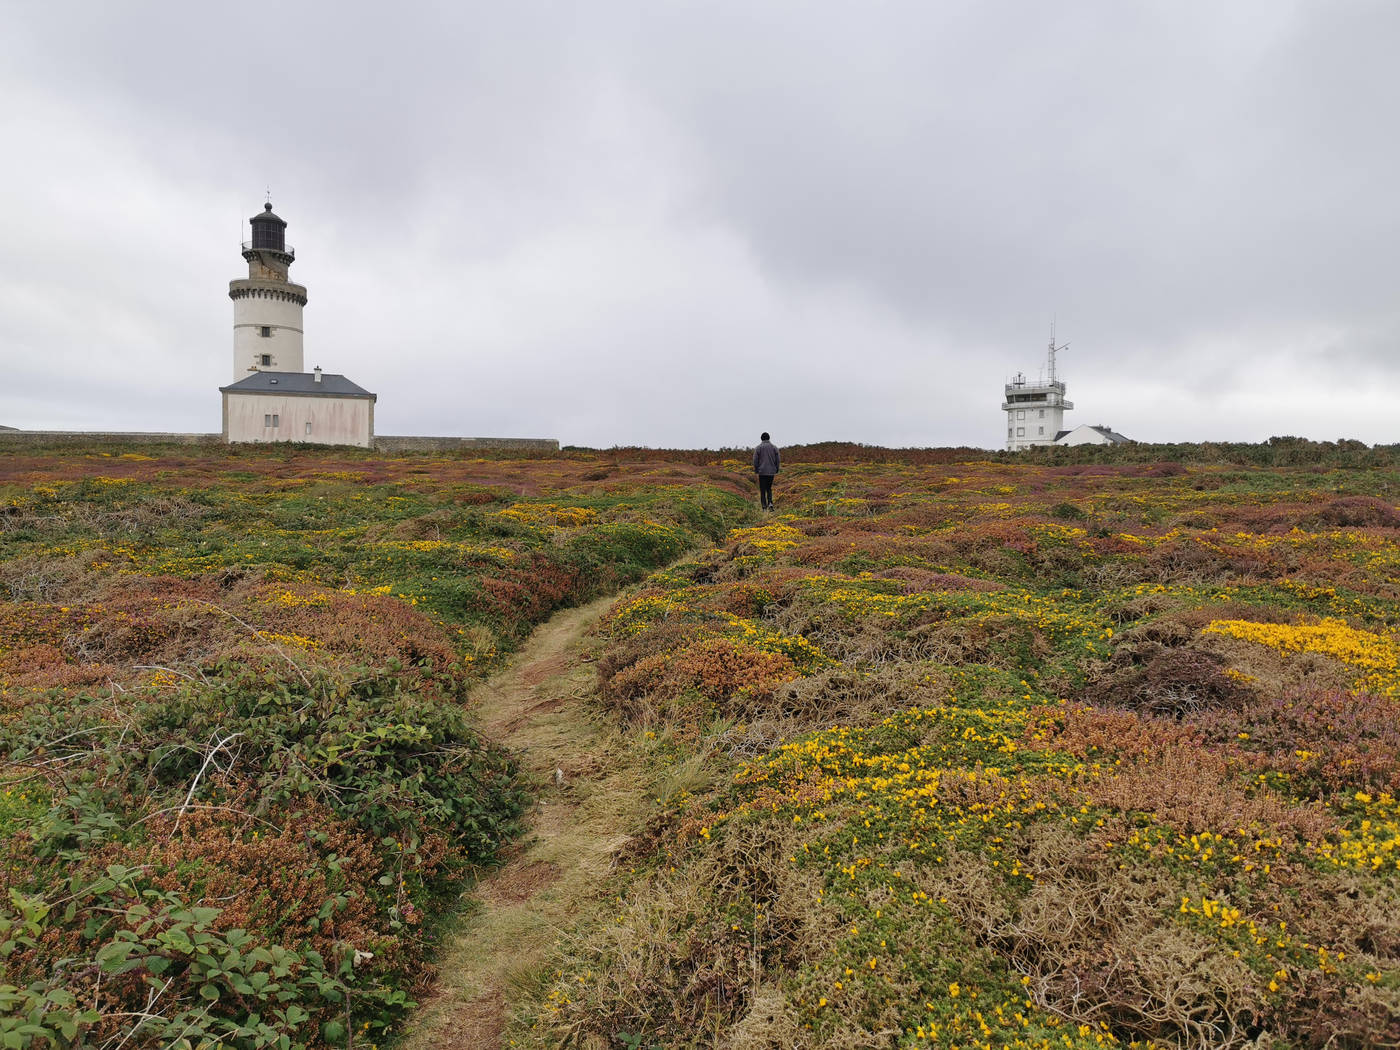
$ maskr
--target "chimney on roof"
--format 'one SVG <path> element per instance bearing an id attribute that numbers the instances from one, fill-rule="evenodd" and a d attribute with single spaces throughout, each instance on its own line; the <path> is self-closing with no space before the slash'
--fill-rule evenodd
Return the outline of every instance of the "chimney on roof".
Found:
<path id="1" fill-rule="evenodd" d="M 322 370 L 320 366 L 316 366 L 313 371 L 314 373 L 314 382 L 319 383 L 322 381 Z"/>

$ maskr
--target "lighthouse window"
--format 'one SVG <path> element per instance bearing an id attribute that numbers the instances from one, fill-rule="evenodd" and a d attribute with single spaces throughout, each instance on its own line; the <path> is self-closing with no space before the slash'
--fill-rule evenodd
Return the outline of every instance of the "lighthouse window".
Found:
<path id="1" fill-rule="evenodd" d="M 264 338 L 270 338 L 272 333 L 271 326 L 260 326 L 260 336 Z"/>
<path id="2" fill-rule="evenodd" d="M 278 428 L 280 424 L 280 418 L 279 414 L 265 414 L 265 420 L 264 424 L 265 428 Z"/>
<path id="3" fill-rule="evenodd" d="M 1018 427 L 1017 430 L 1017 437 L 1024 437 L 1024 428 Z"/>
<path id="4" fill-rule="evenodd" d="M 1039 413 L 1039 418 L 1044 418 L 1045 416 L 1045 410 L 1040 408 Z"/>
<path id="5" fill-rule="evenodd" d="M 1045 427 L 1042 426 L 1038 427 L 1038 434 L 1043 436 L 1044 432 L 1044 428 Z"/>
<path id="6" fill-rule="evenodd" d="M 262 354 L 260 357 L 260 365 L 266 367 L 271 365 L 271 358 L 270 354 Z"/>
<path id="7" fill-rule="evenodd" d="M 312 422 L 308 420 L 305 424 L 305 434 L 309 436 L 312 434 Z"/>

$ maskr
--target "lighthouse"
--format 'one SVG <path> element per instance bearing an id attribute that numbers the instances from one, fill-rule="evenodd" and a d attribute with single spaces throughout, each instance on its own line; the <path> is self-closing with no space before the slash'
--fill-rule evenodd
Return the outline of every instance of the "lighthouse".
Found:
<path id="1" fill-rule="evenodd" d="M 234 356 L 233 381 L 238 381 L 257 371 L 270 371 L 300 373 L 304 370 L 303 337 L 303 309 L 307 301 L 306 288 L 289 280 L 289 268 L 295 258 L 294 250 L 285 242 L 286 222 L 274 213 L 270 201 L 261 213 L 250 218 L 251 239 L 242 244 L 242 254 L 248 265 L 248 276 L 230 281 L 229 295 L 234 305 Z"/>
<path id="2" fill-rule="evenodd" d="M 223 436 L 226 442 L 291 442 L 368 447 L 373 445 L 375 395 L 342 375 L 315 368 L 308 374 L 304 369 L 302 313 L 307 300 L 306 288 L 289 280 L 289 269 L 296 255 L 285 239 L 286 222 L 274 213 L 269 202 L 262 213 L 251 218 L 251 239 L 242 244 L 242 254 L 248 265 L 248 277 L 231 280 L 228 293 L 234 304 L 234 382 L 219 388 L 223 401 Z"/>

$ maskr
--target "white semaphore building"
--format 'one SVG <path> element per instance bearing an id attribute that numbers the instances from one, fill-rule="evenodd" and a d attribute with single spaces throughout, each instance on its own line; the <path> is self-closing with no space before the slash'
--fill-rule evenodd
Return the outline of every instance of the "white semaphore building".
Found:
<path id="1" fill-rule="evenodd" d="M 1006 451 L 1018 451 L 1037 445 L 1119 444 L 1132 440 L 1103 425 L 1081 425 L 1071 430 L 1064 430 L 1063 413 L 1075 406 L 1065 398 L 1066 386 L 1057 376 L 1056 354 L 1069 344 L 1057 346 L 1052 325 L 1046 369 L 1039 382 L 1030 383 L 1021 372 L 1005 385 L 1002 408 L 1006 415 Z"/>
<path id="2" fill-rule="evenodd" d="M 286 222 L 273 213 L 269 202 L 262 213 L 250 219 L 251 239 L 243 244 L 242 254 L 248 265 L 248 278 L 231 280 L 228 293 L 234 304 L 234 382 L 220 389 L 223 399 L 223 438 L 228 442 L 298 441 L 319 444 L 371 446 L 376 396 L 341 375 L 304 370 L 303 311 L 307 301 L 306 288 L 289 280 L 289 270 L 296 253 L 285 242 Z"/>
<path id="3" fill-rule="evenodd" d="M 1031 446 L 1053 444 L 1063 429 L 1063 416 L 1065 411 L 1075 406 L 1065 398 L 1066 386 L 1056 375 L 1056 353 L 1065 346 L 1056 347 L 1052 328 L 1046 375 L 1038 382 L 1030 383 L 1021 372 L 1005 385 L 1005 398 L 1002 407 L 1006 414 L 1007 432 L 1006 446 L 1007 451 L 1017 451 Z"/>

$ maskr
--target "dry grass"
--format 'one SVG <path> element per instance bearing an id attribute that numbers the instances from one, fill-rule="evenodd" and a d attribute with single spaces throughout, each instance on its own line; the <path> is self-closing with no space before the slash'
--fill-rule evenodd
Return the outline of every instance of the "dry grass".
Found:
<path id="1" fill-rule="evenodd" d="M 947 695 L 947 676 L 939 669 L 894 665 L 860 671 L 844 667 L 830 668 L 778 687 L 770 704 L 744 712 L 744 722 L 721 738 L 725 749 L 735 756 L 755 756 L 767 753 L 783 743 L 814 731 L 840 724 L 856 726 L 871 724 L 893 713 L 912 706 L 933 704 Z"/>
<path id="2" fill-rule="evenodd" d="M 556 987 L 551 1030 L 587 1045 L 589 1037 L 604 1047 L 621 1032 L 647 1031 L 651 1039 L 671 1046 L 786 1047 L 797 1025 L 781 987 L 783 976 L 819 956 L 836 938 L 838 921 L 820 907 L 821 876 L 794 866 L 789 859 L 802 841 L 796 831 L 761 820 L 735 823 L 687 864 L 661 868 L 611 910 L 607 920 L 568 943 L 574 967 L 592 973 L 595 978 Z"/>
<path id="3" fill-rule="evenodd" d="M 1185 744 L 1162 745 L 1117 768 L 1113 773 L 1084 782 L 1084 794 L 1093 804 L 1107 806 L 1123 812 L 1147 812 L 1166 825 L 1190 834 L 1212 830 L 1252 831 L 1260 834 L 1283 832 L 1302 842 L 1315 842 L 1338 831 L 1338 821 L 1320 805 L 1299 805 L 1267 789 L 1245 790 L 1239 775 L 1239 765 L 1214 752 Z"/>
<path id="4" fill-rule="evenodd" d="M 1031 891 L 1013 905 L 979 856 L 953 852 L 944 867 L 920 874 L 919 889 L 943 899 L 978 943 L 993 948 L 1027 978 L 1031 996 L 1041 1007 L 1093 1027 L 1104 1021 L 1120 1034 L 1192 1048 L 1243 1047 L 1258 1033 L 1257 1019 L 1264 1008 L 1256 974 L 1210 941 L 1172 922 L 1180 884 L 1159 870 L 1106 867 L 1099 846 L 1062 828 L 1043 828 L 1029 833 L 1014 846 L 1024 868 L 1035 876 Z"/>

